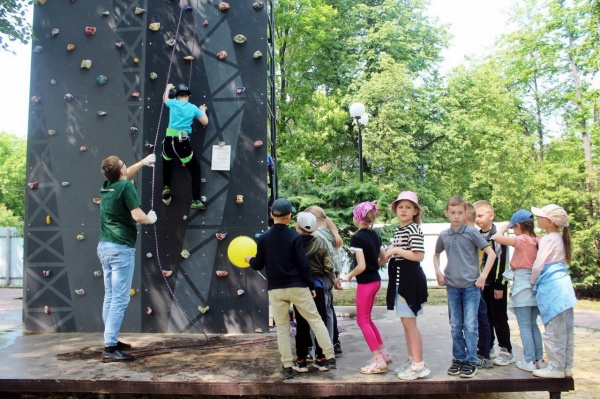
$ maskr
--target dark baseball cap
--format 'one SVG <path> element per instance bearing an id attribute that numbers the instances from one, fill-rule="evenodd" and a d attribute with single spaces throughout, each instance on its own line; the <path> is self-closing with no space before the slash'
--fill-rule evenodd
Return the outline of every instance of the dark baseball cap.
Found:
<path id="1" fill-rule="evenodd" d="M 279 198 L 273 202 L 270 209 L 273 216 L 277 217 L 281 217 L 296 212 L 296 210 L 287 199 L 283 198 Z"/>

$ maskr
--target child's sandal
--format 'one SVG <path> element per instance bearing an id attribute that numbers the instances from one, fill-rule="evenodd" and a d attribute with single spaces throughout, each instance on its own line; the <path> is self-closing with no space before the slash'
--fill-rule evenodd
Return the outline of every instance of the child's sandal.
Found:
<path id="1" fill-rule="evenodd" d="M 373 362 L 364 367 L 361 368 L 360 373 L 363 374 L 379 374 L 387 372 L 387 365 L 384 361 L 383 363 L 379 363 Z"/>

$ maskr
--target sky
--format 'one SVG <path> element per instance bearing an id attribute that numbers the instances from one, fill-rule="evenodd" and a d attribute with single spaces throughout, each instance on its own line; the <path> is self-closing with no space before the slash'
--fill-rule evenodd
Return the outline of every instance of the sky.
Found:
<path id="1" fill-rule="evenodd" d="M 449 30 L 453 37 L 449 48 L 441 53 L 445 60 L 440 67 L 442 74 L 465 62 L 465 56 L 475 56 L 487 54 L 501 34 L 508 33 L 509 29 L 506 22 L 506 14 L 509 9 L 518 0 L 431 0 L 431 5 L 428 10 L 429 16 L 438 18 L 439 22 L 450 25 Z M 31 45 L 20 45 L 13 43 L 10 47 L 17 55 L 0 50 L 0 87 L 3 93 L 0 97 L 0 132 L 6 132 L 15 134 L 21 137 L 27 136 L 29 102 L 29 80 L 31 57 Z"/>

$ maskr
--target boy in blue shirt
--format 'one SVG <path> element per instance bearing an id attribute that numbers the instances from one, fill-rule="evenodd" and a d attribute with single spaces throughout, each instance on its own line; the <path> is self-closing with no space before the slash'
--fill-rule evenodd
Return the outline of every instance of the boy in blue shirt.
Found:
<path id="1" fill-rule="evenodd" d="M 169 123 L 163 143 L 163 183 L 162 200 L 168 206 L 171 202 L 171 183 L 173 158 L 179 158 L 191 174 L 192 190 L 192 209 L 203 210 L 207 207 L 201 201 L 200 191 L 201 181 L 200 164 L 198 159 L 194 157 L 190 141 L 191 127 L 194 119 L 198 119 L 202 125 L 206 126 L 209 122 L 206 113 L 206 108 L 204 104 L 197 107 L 189 102 L 191 93 L 186 86 L 180 85 L 173 98 L 169 98 L 169 92 L 176 87 L 170 82 L 166 87 L 163 97 L 163 102 L 170 110 Z"/>
<path id="2" fill-rule="evenodd" d="M 449 375 L 459 375 L 464 378 L 471 378 L 477 373 L 478 311 L 482 290 L 496 257 L 495 253 L 486 240 L 482 237 L 477 229 L 467 226 L 464 222 L 466 203 L 462 197 L 454 196 L 449 199 L 445 212 L 451 224 L 450 228 L 441 232 L 438 238 L 433 261 L 438 284 L 447 288 L 447 293 L 449 316 L 452 330 L 453 352 L 453 359 L 451 367 L 447 371 Z M 488 255 L 484 270 L 479 274 L 479 250 L 483 250 Z M 447 264 L 443 274 L 440 269 L 440 254 L 444 250 L 447 255 Z"/>

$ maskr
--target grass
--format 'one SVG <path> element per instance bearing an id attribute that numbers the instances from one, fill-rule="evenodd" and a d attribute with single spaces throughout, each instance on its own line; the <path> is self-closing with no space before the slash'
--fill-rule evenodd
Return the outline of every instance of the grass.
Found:
<path id="1" fill-rule="evenodd" d="M 334 290 L 334 305 L 339 306 L 355 306 L 355 295 L 356 289 L 352 288 L 350 289 L 338 290 Z M 446 289 L 442 287 L 428 287 L 428 293 L 429 295 L 427 305 L 447 305 L 446 293 Z M 583 310 L 600 311 L 600 299 L 580 298 L 575 306 L 575 310 Z M 378 292 L 376 299 L 375 306 L 386 306 L 386 289 L 384 288 Z"/>

